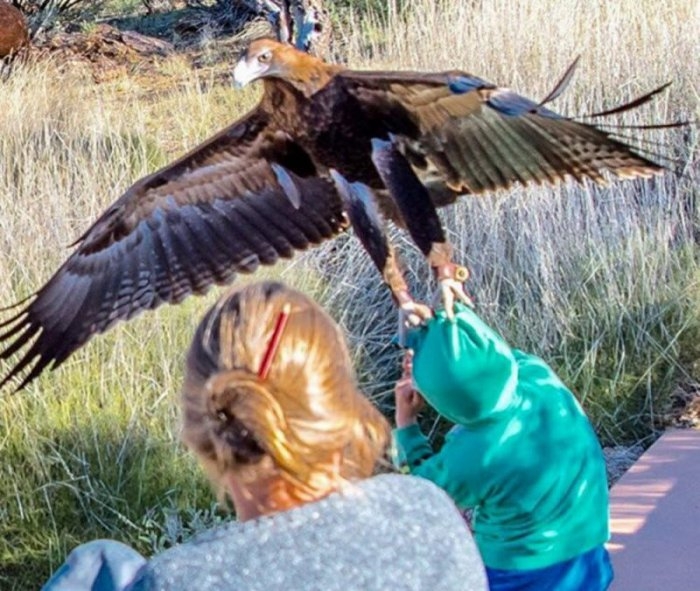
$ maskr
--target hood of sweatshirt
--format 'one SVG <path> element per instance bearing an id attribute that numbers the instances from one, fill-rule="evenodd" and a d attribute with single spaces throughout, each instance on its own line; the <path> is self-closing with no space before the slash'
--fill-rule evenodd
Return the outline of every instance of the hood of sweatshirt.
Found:
<path id="1" fill-rule="evenodd" d="M 505 341 L 479 318 L 470 308 L 457 304 L 455 310 L 455 320 L 449 320 L 442 309 L 425 325 L 409 331 L 407 345 L 414 351 L 413 366 L 413 381 L 416 388 L 439 413 L 454 423 L 468 425 L 490 420 L 497 420 L 515 406 L 518 400 L 516 389 L 518 378 L 518 367 L 512 351 Z"/>

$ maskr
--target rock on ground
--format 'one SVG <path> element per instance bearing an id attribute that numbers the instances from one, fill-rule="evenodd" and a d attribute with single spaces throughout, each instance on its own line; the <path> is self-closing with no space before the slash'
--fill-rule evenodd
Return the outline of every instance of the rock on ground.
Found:
<path id="1" fill-rule="evenodd" d="M 18 9 L 6 2 L 0 0 L 0 59 L 4 58 L 20 49 L 29 42 L 29 34 L 26 20 L 23 15 Z"/>

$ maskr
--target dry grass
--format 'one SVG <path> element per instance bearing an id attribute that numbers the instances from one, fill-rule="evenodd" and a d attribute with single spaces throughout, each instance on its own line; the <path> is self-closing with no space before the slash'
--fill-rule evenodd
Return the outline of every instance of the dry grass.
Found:
<path id="1" fill-rule="evenodd" d="M 454 242 L 474 273 L 470 286 L 483 314 L 519 346 L 545 354 L 576 389 L 607 442 L 643 440 L 658 426 L 660 409 L 673 385 L 690 378 L 698 352 L 697 186 L 696 129 L 686 133 L 671 132 L 649 138 L 668 142 L 657 149 L 680 159 L 682 176 L 672 173 L 659 180 L 596 188 L 519 189 L 484 199 L 467 200 L 444 214 Z M 19 396 L 3 397 L 0 415 L 0 588 L 35 589 L 76 543 L 100 536 L 118 537 L 148 553 L 211 520 L 209 490 L 193 462 L 177 445 L 177 399 L 183 354 L 198 319 L 216 294 L 146 315 L 101 337 Z M 214 85 L 209 75 L 190 72 L 181 62 L 172 65 L 173 88 L 148 96 L 145 80 L 135 78 L 97 87 L 49 62 L 24 67 L 0 86 L 0 302 L 16 301 L 40 285 L 66 256 L 68 246 L 93 218 L 134 180 L 187 149 L 250 107 L 257 96 Z M 675 86 L 658 101 L 625 119 L 628 123 L 700 117 L 698 104 L 699 46 L 700 7 L 694 1 L 674 0 L 662 5 L 650 0 L 576 3 L 541 1 L 435 2 L 416 0 L 400 16 L 390 10 L 388 20 L 357 16 L 340 48 L 354 66 L 430 69 L 458 67 L 535 97 L 544 96 L 576 54 L 583 57 L 570 91 L 553 106 L 570 115 L 611 105 L 672 79 Z M 273 272 L 316 295 L 346 327 L 366 390 L 384 406 L 394 376 L 396 352 L 387 344 L 395 326 L 388 298 L 367 258 L 348 236 Z M 425 270 L 402 235 L 395 233 L 418 293 L 424 294 Z"/>

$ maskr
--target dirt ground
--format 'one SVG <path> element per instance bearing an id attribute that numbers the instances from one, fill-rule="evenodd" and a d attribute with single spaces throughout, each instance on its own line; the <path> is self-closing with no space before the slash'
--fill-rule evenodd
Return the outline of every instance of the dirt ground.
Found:
<path id="1" fill-rule="evenodd" d="M 29 48 L 23 52 L 19 59 L 40 60 L 44 58 L 53 58 L 62 66 L 84 69 L 96 84 L 114 81 L 126 76 L 142 78 L 155 88 L 167 86 L 169 73 L 168 62 L 175 59 L 188 61 L 193 68 L 221 70 L 223 76 L 248 40 L 272 32 L 266 20 L 242 13 L 223 19 L 215 13 L 201 9 L 182 9 L 166 14 L 116 18 L 95 23 L 76 23 L 36 33 L 33 37 Z"/>

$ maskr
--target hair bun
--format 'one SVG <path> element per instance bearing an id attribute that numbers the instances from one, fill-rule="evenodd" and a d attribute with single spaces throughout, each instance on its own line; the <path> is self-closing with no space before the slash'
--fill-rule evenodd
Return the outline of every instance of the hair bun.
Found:
<path id="1" fill-rule="evenodd" d="M 243 464 L 256 463 L 265 455 L 265 451 L 258 441 L 253 431 L 239 416 L 246 417 L 250 415 L 250 406 L 255 396 L 254 390 L 260 389 L 259 381 L 251 373 L 238 370 L 217 373 L 209 381 L 206 388 L 210 391 L 209 410 L 209 418 L 212 424 L 212 429 L 216 444 L 224 451 L 232 455 L 236 463 Z"/>

